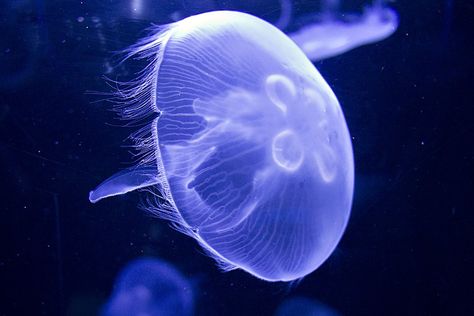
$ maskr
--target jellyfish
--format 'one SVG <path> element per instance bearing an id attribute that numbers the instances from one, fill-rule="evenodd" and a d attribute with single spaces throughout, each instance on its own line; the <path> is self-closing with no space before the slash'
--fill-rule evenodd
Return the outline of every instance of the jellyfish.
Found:
<path id="1" fill-rule="evenodd" d="M 388 37 L 394 33 L 398 26 L 398 17 L 395 11 L 385 6 L 381 0 L 376 0 L 371 7 L 366 7 L 361 17 L 349 16 L 344 20 L 336 19 L 336 13 L 339 1 L 335 0 L 325 0 L 324 3 L 323 13 L 319 17 L 319 22 L 313 23 L 301 22 L 306 25 L 294 33 L 288 34 L 291 38 L 305 53 L 311 61 L 315 61 L 339 55 L 360 46 L 380 41 Z"/>
<path id="2" fill-rule="evenodd" d="M 292 0 L 279 0 L 281 9 L 280 15 L 277 21 L 274 22 L 274 25 L 280 29 L 283 30 L 289 25 L 292 18 L 293 7 Z"/>
<path id="3" fill-rule="evenodd" d="M 194 302 L 192 284 L 178 271 L 170 264 L 162 260 L 155 258 L 140 258 L 129 263 L 120 273 L 117 279 L 111 296 L 107 303 L 102 307 L 101 316 L 154 315 L 164 316 L 168 315 L 179 316 L 193 315 L 194 309 Z"/>
<path id="4" fill-rule="evenodd" d="M 290 281 L 302 278 L 316 269 L 330 256 L 341 238 L 349 220 L 354 186 L 354 164 L 349 132 L 338 100 L 325 80 L 297 45 L 275 26 L 249 14 L 230 11 L 215 11 L 190 17 L 154 30 L 150 36 L 127 50 L 127 57 L 148 58 L 149 64 L 134 81 L 123 83 L 117 94 L 117 109 L 123 118 L 138 122 L 151 121 L 132 136 L 141 155 L 137 165 L 121 171 L 101 184 L 89 194 L 90 202 L 140 189 L 151 192 L 146 208 L 154 214 L 171 221 L 178 230 L 194 238 L 225 272 L 238 268 L 266 281 Z"/>
<path id="5" fill-rule="evenodd" d="M 32 14 L 33 10 L 33 4 L 28 1 L 3 1 L 0 4 L 0 12 L 9 12 L 2 17 L 2 40 L 0 44 L 0 91 L 6 91 L 18 89 L 26 84 L 33 78 L 36 73 L 36 69 L 40 62 L 43 52 L 47 45 L 47 31 L 42 18 L 43 14 L 41 1 L 38 1 L 36 15 L 29 19 L 23 18 Z M 23 22 L 19 28 L 19 21 Z"/>
<path id="6" fill-rule="evenodd" d="M 318 300 L 305 297 L 294 297 L 288 299 L 284 301 L 278 306 L 275 316 L 339 316 L 340 314 L 332 308 L 323 303 L 318 301 Z"/>

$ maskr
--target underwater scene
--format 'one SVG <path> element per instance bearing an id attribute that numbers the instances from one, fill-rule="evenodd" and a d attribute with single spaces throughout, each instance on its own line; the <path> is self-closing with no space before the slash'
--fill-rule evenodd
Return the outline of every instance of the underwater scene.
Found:
<path id="1" fill-rule="evenodd" d="M 474 3 L 456 0 L 414 1 L 386 0 L 3 0 L 0 4 L 0 174 L 1 184 L 0 315 L 198 316 L 205 315 L 272 315 L 276 316 L 343 315 L 474 315 L 474 201 L 473 58 Z"/>

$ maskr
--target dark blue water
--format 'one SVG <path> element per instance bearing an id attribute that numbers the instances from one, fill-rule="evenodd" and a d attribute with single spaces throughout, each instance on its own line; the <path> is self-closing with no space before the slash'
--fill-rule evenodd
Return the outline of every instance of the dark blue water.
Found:
<path id="1" fill-rule="evenodd" d="M 130 9 L 135 1 L 15 1 L 5 0 L 0 3 L 0 182 L 1 189 L 0 254 L 0 315 L 96 315 L 110 295 L 117 274 L 131 260 L 141 256 L 156 257 L 171 263 L 195 286 L 195 315 L 272 315 L 285 299 L 298 296 L 316 299 L 343 315 L 466 315 L 474 313 L 472 284 L 473 250 L 473 162 L 472 84 L 474 71 L 472 37 L 474 6 L 467 1 L 400 1 L 392 4 L 400 16 L 400 28 L 388 39 L 315 64 L 340 100 L 353 140 L 356 170 L 355 196 L 349 225 L 335 252 L 321 267 L 298 283 L 270 283 L 261 281 L 242 271 L 220 272 L 193 240 L 171 229 L 167 223 L 138 210 L 139 194 L 131 194 L 91 205 L 88 200 L 88 190 L 131 160 L 124 139 L 137 128 L 124 126 L 110 111 L 110 105 L 91 91 L 110 91 L 103 77 L 127 78 L 140 69 L 140 63 L 117 66 L 113 53 L 135 42 L 151 23 L 169 23 L 172 17 L 182 17 L 213 9 L 232 9 L 246 11 L 272 22 L 279 18 L 279 1 L 262 1 L 257 4 L 234 1 L 141 1 L 145 9 L 138 13 Z M 295 16 L 318 10 L 318 1 L 294 1 Z M 346 10 L 356 10 L 362 8 L 362 1 L 343 1 Z"/>

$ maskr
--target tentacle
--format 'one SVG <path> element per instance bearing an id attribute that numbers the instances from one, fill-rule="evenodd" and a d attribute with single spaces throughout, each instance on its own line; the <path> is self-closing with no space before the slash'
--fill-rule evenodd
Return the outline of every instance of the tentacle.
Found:
<path id="1" fill-rule="evenodd" d="M 93 203 L 105 198 L 113 196 L 120 195 L 142 188 L 158 184 L 159 181 L 156 175 L 157 174 L 157 170 L 155 166 L 143 165 L 145 166 L 136 166 L 121 171 L 108 178 L 95 189 L 90 192 L 89 196 L 89 200 Z"/>

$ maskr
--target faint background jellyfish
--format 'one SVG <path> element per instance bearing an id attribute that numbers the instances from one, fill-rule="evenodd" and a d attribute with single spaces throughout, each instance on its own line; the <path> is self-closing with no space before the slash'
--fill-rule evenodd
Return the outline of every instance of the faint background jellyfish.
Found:
<path id="1" fill-rule="evenodd" d="M 278 307 L 274 315 L 275 316 L 341 316 L 338 312 L 325 304 L 317 300 L 304 297 L 294 297 L 284 300 Z"/>
<path id="2" fill-rule="evenodd" d="M 217 260 L 223 270 L 242 269 L 259 278 L 270 281 L 290 281 L 301 278 L 318 268 L 331 254 L 340 240 L 348 222 L 352 201 L 354 182 L 354 164 L 349 132 L 338 100 L 324 79 L 300 49 L 283 33 L 271 24 L 248 14 L 228 11 L 216 11 L 191 17 L 154 30 L 153 34 L 128 50 L 128 56 L 138 56 L 149 59 L 150 63 L 134 81 L 123 84 L 117 95 L 117 109 L 123 118 L 138 122 L 147 118 L 153 121 L 132 136 L 141 155 L 138 165 L 122 171 L 108 179 L 89 194 L 91 202 L 143 188 L 154 191 L 156 198 L 147 209 L 174 223 L 177 229 L 197 240 L 210 256 Z"/>
<path id="3" fill-rule="evenodd" d="M 34 77 L 36 69 L 41 59 L 45 52 L 45 48 L 47 44 L 47 31 L 43 20 L 44 14 L 43 1 L 34 2 L 18 0 L 20 1 L 4 1 L 0 3 L 0 12 L 9 12 L 2 15 L 2 39 L 0 42 L 0 91 L 19 89 Z M 21 27 L 18 27 L 18 23 L 21 23 Z"/>
<path id="4" fill-rule="evenodd" d="M 322 13 L 301 18 L 296 24 L 304 25 L 298 30 L 289 34 L 292 40 L 304 51 L 308 58 L 314 61 L 332 57 L 346 52 L 360 46 L 380 41 L 388 37 L 394 33 L 398 26 L 398 17 L 395 11 L 387 7 L 383 0 L 375 0 L 372 5 L 365 8 L 360 16 L 349 14 L 341 14 L 339 11 L 339 0 L 324 0 L 322 3 Z"/>
<path id="5" fill-rule="evenodd" d="M 122 270 L 117 278 L 111 297 L 104 306 L 101 312 L 101 316 L 123 316 L 138 315 L 161 316 L 189 316 L 194 314 L 194 301 L 192 284 L 178 271 L 170 264 L 162 260 L 155 258 L 141 258 L 131 262 Z"/>
<path id="6" fill-rule="evenodd" d="M 273 23 L 275 26 L 282 30 L 283 30 L 290 24 L 292 17 L 293 7 L 292 0 L 279 0 L 279 2 L 281 6 L 280 15 L 277 21 Z"/>

